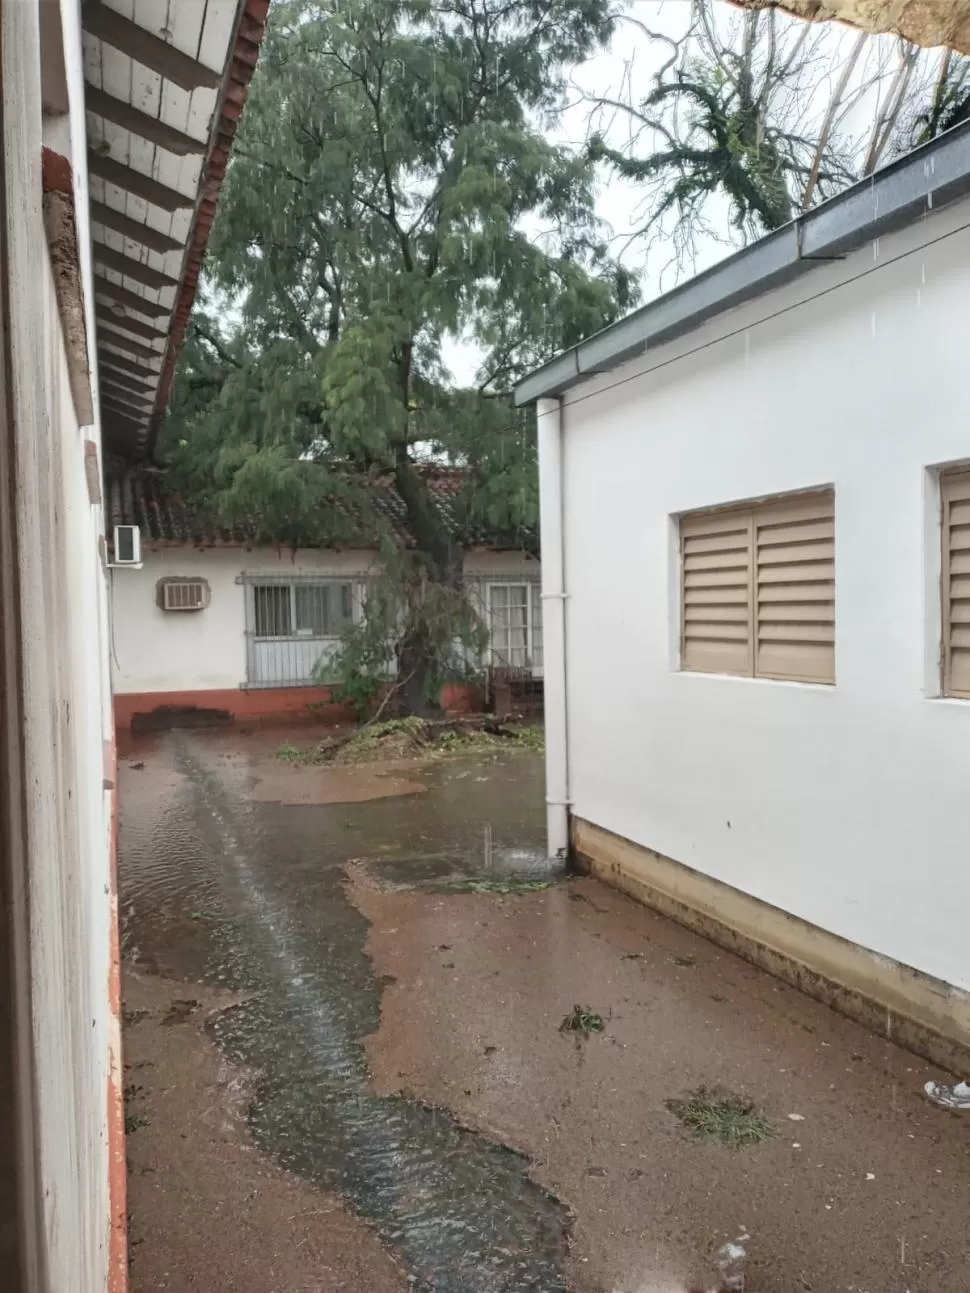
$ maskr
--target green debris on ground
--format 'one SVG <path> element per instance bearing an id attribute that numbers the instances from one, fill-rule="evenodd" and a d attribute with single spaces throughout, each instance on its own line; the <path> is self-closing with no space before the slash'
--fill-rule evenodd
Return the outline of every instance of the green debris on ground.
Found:
<path id="1" fill-rule="evenodd" d="M 540 891 L 550 888 L 553 883 L 549 880 L 533 880 L 525 879 L 519 880 L 507 878 L 503 879 L 478 879 L 460 883 L 457 887 L 463 891 L 477 893 L 515 894 Z"/>
<path id="2" fill-rule="evenodd" d="M 587 1039 L 595 1032 L 602 1032 L 605 1028 L 605 1022 L 601 1015 L 593 1011 L 587 1006 L 575 1004 L 571 1011 L 564 1017 L 559 1026 L 559 1032 L 573 1034 L 578 1038 Z"/>
<path id="3" fill-rule="evenodd" d="M 306 765 L 348 765 L 405 759 L 437 759 L 456 755 L 497 754 L 525 749 L 534 751 L 544 749 L 544 734 L 541 725 L 512 724 L 487 717 L 428 719 L 412 716 L 369 723 L 347 732 L 333 734 L 303 749 L 286 742 L 277 749 L 277 757 L 285 762 Z"/>
<path id="4" fill-rule="evenodd" d="M 752 1100 L 736 1094 L 702 1086 L 679 1098 L 667 1099 L 665 1106 L 696 1138 L 716 1140 L 732 1149 L 740 1149 L 772 1139 L 777 1133 L 773 1124 Z"/>

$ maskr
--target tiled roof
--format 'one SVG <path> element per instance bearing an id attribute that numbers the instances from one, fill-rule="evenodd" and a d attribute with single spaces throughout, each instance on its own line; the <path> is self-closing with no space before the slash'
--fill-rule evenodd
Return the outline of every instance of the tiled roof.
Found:
<path id="1" fill-rule="evenodd" d="M 215 508 L 187 501 L 171 483 L 165 470 L 151 467 L 130 468 L 109 464 L 105 484 L 108 525 L 138 525 L 144 546 L 190 545 L 197 546 L 231 545 L 251 547 L 272 542 L 258 515 L 228 526 Z M 409 547 L 415 545 L 408 527 L 405 505 L 391 478 L 368 478 L 356 482 L 361 492 L 353 491 L 334 505 L 340 517 L 334 529 L 344 537 L 330 546 L 375 547 L 383 522 L 399 542 Z M 465 469 L 435 466 L 423 468 L 436 506 L 452 535 L 465 546 L 504 550 L 535 547 L 535 533 L 503 534 L 465 520 L 462 496 L 470 479 Z M 320 542 L 309 540 L 299 546 L 322 546 Z"/>

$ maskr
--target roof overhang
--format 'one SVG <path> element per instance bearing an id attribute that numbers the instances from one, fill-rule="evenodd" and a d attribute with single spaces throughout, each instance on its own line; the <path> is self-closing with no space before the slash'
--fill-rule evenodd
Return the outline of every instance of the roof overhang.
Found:
<path id="1" fill-rule="evenodd" d="M 893 232 L 970 193 L 970 126 L 969 122 L 950 131 L 749 246 L 551 360 L 517 384 L 514 395 L 517 406 L 558 395 L 597 374 L 609 372 L 629 360 L 694 329 L 715 316 L 802 276 L 822 264 L 841 259 L 877 237 Z"/>
<path id="2" fill-rule="evenodd" d="M 150 454 L 166 404 L 178 353 L 183 340 L 232 143 L 263 38 L 269 0 L 209 0 L 172 4 L 165 0 L 143 0 L 133 8 L 130 0 L 85 0 L 82 11 L 90 210 L 101 417 L 106 447 L 133 459 Z"/>

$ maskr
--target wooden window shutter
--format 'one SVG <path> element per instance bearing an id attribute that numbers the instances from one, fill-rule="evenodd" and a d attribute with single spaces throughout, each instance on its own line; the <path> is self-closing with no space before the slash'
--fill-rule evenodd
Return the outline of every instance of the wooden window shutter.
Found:
<path id="1" fill-rule="evenodd" d="M 686 670 L 750 675 L 752 671 L 752 637 L 751 630 L 753 551 L 751 509 L 684 516 L 681 521 L 682 667 Z"/>
<path id="2" fill-rule="evenodd" d="M 753 509 L 755 565 L 755 647 L 754 672 L 756 676 L 824 683 L 834 683 L 835 603 L 834 498 L 832 491 L 771 502 Z"/>
<path id="3" fill-rule="evenodd" d="M 941 477 L 942 527 L 942 581 L 943 692 L 947 695 L 970 698 L 970 472 L 945 474 Z"/>

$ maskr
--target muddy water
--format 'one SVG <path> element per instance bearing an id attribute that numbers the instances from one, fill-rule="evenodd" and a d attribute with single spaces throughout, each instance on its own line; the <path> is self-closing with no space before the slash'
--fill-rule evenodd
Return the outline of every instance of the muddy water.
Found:
<path id="1" fill-rule="evenodd" d="M 541 847 L 543 800 L 540 759 L 519 753 L 504 763 L 445 762 L 420 774 L 428 793 L 355 804 L 285 804 L 256 801 L 252 791 L 266 772 L 266 748 L 217 733 L 171 733 L 153 739 L 138 756 L 147 766 L 123 771 L 120 865 L 126 955 L 142 967 L 181 980 L 192 979 L 250 993 L 243 1003 L 217 1017 L 212 1032 L 227 1058 L 258 1074 L 249 1119 L 254 1139 L 268 1154 L 309 1181 L 339 1192 L 397 1251 L 417 1289 L 445 1293 L 563 1290 L 568 1220 L 564 1208 L 530 1179 L 526 1159 L 458 1126 L 448 1114 L 408 1099 L 373 1096 L 362 1041 L 378 1027 L 381 986 L 364 951 L 367 923 L 345 896 L 345 868 L 351 858 L 372 858 L 374 879 L 390 886 L 452 888 L 466 878 L 544 875 Z"/>

